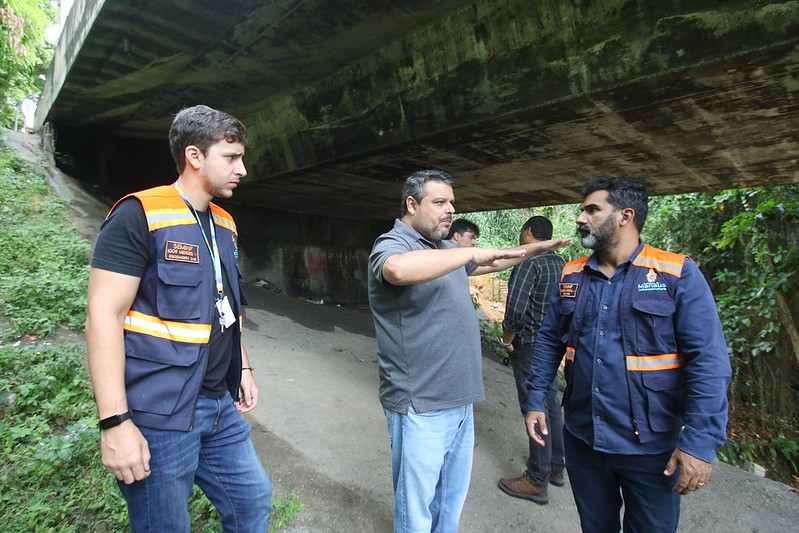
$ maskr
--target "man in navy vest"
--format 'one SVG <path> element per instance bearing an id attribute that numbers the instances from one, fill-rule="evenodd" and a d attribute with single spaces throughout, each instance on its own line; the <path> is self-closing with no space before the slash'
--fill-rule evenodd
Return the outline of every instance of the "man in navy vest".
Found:
<path id="1" fill-rule="evenodd" d="M 567 469 L 584 532 L 620 531 L 620 509 L 624 503 L 624 531 L 676 531 L 679 519 L 680 497 L 700 489 L 709 482 L 716 451 L 726 441 L 727 403 L 726 391 L 731 374 L 728 354 L 713 296 L 699 269 L 689 257 L 646 246 L 639 237 L 647 215 L 648 195 L 644 183 L 624 178 L 601 178 L 584 185 L 582 211 L 577 222 L 582 245 L 595 253 L 566 264 L 536 341 L 532 375 L 527 382 L 526 426 L 530 437 L 543 446 L 542 434 L 547 434 L 545 396 L 557 369 L 565 355 L 564 435 Z"/>
<path id="2" fill-rule="evenodd" d="M 168 135 L 179 178 L 173 183 L 127 195 L 112 208 L 98 235 L 90 273 L 86 329 L 89 368 L 98 408 L 103 465 L 114 474 L 128 507 L 130 527 L 133 532 L 153 531 L 190 532 L 187 502 L 196 483 L 221 514 L 224 531 L 266 532 L 271 503 L 271 482 L 260 463 L 249 435 L 251 427 L 241 414 L 256 408 L 259 394 L 241 338 L 241 306 L 247 303 L 241 293 L 237 227 L 228 212 L 211 202 L 215 198 L 230 198 L 246 172 L 243 161 L 247 133 L 242 123 L 226 113 L 199 105 L 178 112 Z"/>

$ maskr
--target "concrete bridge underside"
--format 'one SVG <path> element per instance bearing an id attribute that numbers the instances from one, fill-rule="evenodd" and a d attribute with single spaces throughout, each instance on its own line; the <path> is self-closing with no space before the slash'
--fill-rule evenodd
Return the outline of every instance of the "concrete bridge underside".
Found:
<path id="1" fill-rule="evenodd" d="M 117 192 L 166 181 L 176 174 L 164 143 L 171 117 L 182 107 L 202 102 L 242 117 L 252 135 L 246 158 L 249 174 L 230 206 L 240 220 L 260 230 L 249 251 L 254 267 L 268 273 L 277 260 L 287 281 L 292 260 L 308 275 L 309 265 L 337 261 L 329 255 L 350 248 L 341 276 L 359 283 L 369 242 L 398 212 L 401 182 L 410 171 L 426 167 L 443 167 L 455 177 L 458 209 L 463 212 L 575 202 L 582 182 L 598 175 L 626 175 L 645 179 L 656 194 L 799 182 L 799 1 L 493 0 L 294 0 L 256 1 L 76 0 L 36 117 L 54 131 L 55 148 L 82 178 Z M 259 249 L 282 240 L 298 246 L 282 246 L 281 259 Z M 313 288 L 312 276 L 294 292 L 322 295 L 326 287 Z"/>

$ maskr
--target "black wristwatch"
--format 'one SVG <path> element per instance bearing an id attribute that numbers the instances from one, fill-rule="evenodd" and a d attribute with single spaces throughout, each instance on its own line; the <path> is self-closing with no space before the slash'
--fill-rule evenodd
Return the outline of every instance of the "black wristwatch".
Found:
<path id="1" fill-rule="evenodd" d="M 126 413 L 119 414 L 103 419 L 99 421 L 99 426 L 101 430 L 104 430 L 112 428 L 131 418 L 132 414 L 129 409 Z"/>

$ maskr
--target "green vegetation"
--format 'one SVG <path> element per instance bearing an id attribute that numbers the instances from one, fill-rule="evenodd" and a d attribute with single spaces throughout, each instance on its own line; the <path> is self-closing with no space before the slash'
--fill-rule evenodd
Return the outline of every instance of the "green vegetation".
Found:
<path id="1" fill-rule="evenodd" d="M 50 531 L 67 532 L 124 530 L 127 522 L 125 507 L 113 478 L 100 464 L 97 424 L 91 390 L 83 364 L 84 351 L 79 345 L 56 345 L 34 345 L 0 348 L 0 433 L 2 440 L 0 479 L 0 522 L 7 531 Z"/>
<path id="2" fill-rule="evenodd" d="M 96 411 L 86 367 L 84 346 L 48 341 L 65 330 L 81 331 L 84 323 L 89 248 L 69 222 L 65 203 L 52 195 L 42 174 L 17 159 L 10 150 L 0 145 L 0 213 L 5 221 L 0 226 L 0 315 L 5 338 L 0 340 L 0 462 L 0 527 L 3 531 L 104 532 L 127 530 L 127 512 L 113 476 L 101 466 Z M 221 531 L 217 512 L 196 487 L 189 506 L 195 532 Z M 285 526 L 303 506 L 295 492 L 286 499 L 274 498 L 272 529 Z"/>
<path id="3" fill-rule="evenodd" d="M 46 181 L 29 166 L 21 162 L 8 150 L 0 150 L 0 214 L 4 222 L 0 226 L 0 274 L 0 313 L 11 319 L 12 325 L 4 330 L 7 336 L 16 337 L 24 334 L 42 336 L 53 333 L 59 324 L 71 329 L 82 330 L 85 314 L 89 245 L 79 237 L 74 227 L 69 223 L 64 201 L 51 194 Z"/>
<path id="4" fill-rule="evenodd" d="M 290 522 L 294 514 L 304 510 L 304 506 L 296 492 L 292 490 L 287 498 L 273 497 L 272 512 L 270 519 L 270 529 L 281 529 L 287 526 Z"/>
<path id="5" fill-rule="evenodd" d="M 25 97 L 33 93 L 41 94 L 44 80 L 54 52 L 54 45 L 45 40 L 45 30 L 59 19 L 55 3 L 48 0 L 0 0 L 0 127 L 12 128 L 14 122 L 15 108 Z"/>
<path id="6" fill-rule="evenodd" d="M 728 190 L 712 194 L 690 194 L 652 198 L 642 238 L 655 246 L 690 255 L 701 268 L 715 295 L 730 353 L 733 375 L 729 393 L 730 406 L 729 441 L 718 454 L 721 459 L 737 466 L 748 460 L 765 466 L 769 476 L 799 487 L 799 333 L 797 329 L 799 306 L 797 270 L 799 263 L 799 185 L 774 187 Z M 518 230 L 530 215 L 545 215 L 553 221 L 556 237 L 574 236 L 577 205 L 465 214 L 481 228 L 478 246 L 504 247 L 518 244 Z M 582 256 L 587 252 L 577 244 L 558 252 L 568 260 Z M 496 332 L 483 325 L 484 337 L 496 336 Z"/>

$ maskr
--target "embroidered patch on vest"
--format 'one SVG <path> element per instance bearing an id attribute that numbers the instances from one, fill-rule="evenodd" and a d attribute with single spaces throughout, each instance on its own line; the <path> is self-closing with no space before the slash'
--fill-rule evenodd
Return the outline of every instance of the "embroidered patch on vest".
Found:
<path id="1" fill-rule="evenodd" d="M 651 267 L 646 275 L 646 283 L 641 283 L 637 284 L 637 291 L 640 292 L 663 291 L 668 291 L 667 283 L 661 281 L 657 281 L 658 277 L 657 272 L 653 269 Z"/>
<path id="2" fill-rule="evenodd" d="M 574 283 L 559 283 L 560 298 L 576 298 L 578 288 L 580 284 Z"/>
<path id="3" fill-rule="evenodd" d="M 199 263 L 199 245 L 183 243 L 167 240 L 165 248 L 165 259 L 169 261 L 177 261 L 191 263 Z"/>

